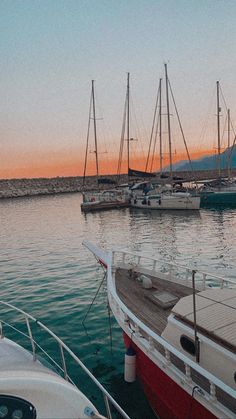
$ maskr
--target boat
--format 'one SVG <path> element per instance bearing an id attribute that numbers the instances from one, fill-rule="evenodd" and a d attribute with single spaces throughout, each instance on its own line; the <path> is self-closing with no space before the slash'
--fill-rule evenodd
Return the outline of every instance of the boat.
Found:
<path id="1" fill-rule="evenodd" d="M 154 130 L 155 120 L 157 116 L 158 99 L 159 97 L 159 115 L 158 122 L 160 130 L 160 171 L 159 178 L 150 183 L 151 187 L 143 187 L 143 196 L 140 196 L 140 191 L 144 185 L 145 182 L 142 183 L 140 188 L 140 183 L 136 186 L 131 187 L 131 194 L 130 205 L 134 208 L 138 208 L 156 210 L 199 210 L 200 206 L 200 196 L 192 191 L 190 192 L 183 188 L 179 189 L 175 188 L 176 182 L 173 175 L 172 154 L 172 145 L 170 119 L 169 94 L 169 82 L 167 70 L 167 64 L 165 64 L 166 99 L 167 109 L 168 134 L 169 156 L 169 176 L 163 176 L 163 161 L 162 138 L 162 105 L 161 101 L 162 93 L 162 79 L 160 79 L 158 92 L 154 114 L 154 119 L 152 127 L 148 154 L 145 171 L 147 171 L 151 148 L 155 151 L 155 146 L 152 148 L 153 133 L 156 132 L 158 127 Z M 189 161 L 191 165 L 191 161 L 186 142 L 184 136 L 183 137 Z M 180 124 L 181 131 L 183 136 L 182 124 Z M 177 115 L 179 120 L 178 112 Z"/>
<path id="2" fill-rule="evenodd" d="M 101 392 L 104 398 L 107 418 L 111 418 L 111 406 L 116 409 L 122 417 L 128 419 L 129 417 L 107 391 L 82 362 L 70 349 L 66 344 L 38 319 L 7 302 L 1 301 L 0 340 L 0 418 L 11 419 L 76 419 L 81 418 L 106 419 L 75 384 L 69 376 L 69 370 L 73 369 L 79 373 L 83 372 L 83 380 L 91 380 Z M 54 350 L 52 355 L 52 346 Z"/>
<path id="3" fill-rule="evenodd" d="M 133 194 L 130 200 L 131 202 L 131 207 L 144 209 L 155 210 L 199 210 L 200 206 L 200 196 L 194 196 L 190 193 L 186 192 L 175 192 L 171 190 L 162 190 L 158 193 L 153 194 L 149 192 L 147 196 L 142 196 Z"/>
<path id="4" fill-rule="evenodd" d="M 89 119 L 87 137 L 85 157 L 83 180 L 83 191 L 82 195 L 83 201 L 81 204 L 81 211 L 86 212 L 116 208 L 128 206 L 129 201 L 125 190 L 121 189 L 114 188 L 111 190 L 105 190 L 100 188 L 100 185 L 104 185 L 106 182 L 110 184 L 111 179 L 102 178 L 99 174 L 98 144 L 97 138 L 96 115 L 95 97 L 94 80 L 92 80 L 92 84 L 90 101 L 89 112 Z M 85 191 L 85 185 L 87 165 L 88 153 L 89 140 L 90 128 L 90 123 L 91 119 L 93 120 L 94 136 L 94 151 L 95 157 L 97 186 L 96 190 L 90 191 Z"/>
<path id="5" fill-rule="evenodd" d="M 156 415 L 161 419 L 206 419 L 221 418 L 228 419 L 236 417 L 236 281 L 212 273 L 190 268 L 176 263 L 159 261 L 144 253 L 132 252 L 121 249 L 104 250 L 85 240 L 84 245 L 93 253 L 98 261 L 107 270 L 107 289 L 109 305 L 123 333 L 124 342 L 127 349 L 126 357 L 133 356 L 133 369 L 136 357 L 136 374 L 143 386 L 144 391 Z"/>
<path id="6" fill-rule="evenodd" d="M 83 201 L 81 204 L 81 210 L 84 212 L 89 212 L 101 210 L 105 210 L 125 207 L 129 206 L 129 194 L 127 190 L 118 188 L 120 189 L 105 190 L 103 191 L 88 191 L 85 193 L 83 193 Z"/>
<path id="7" fill-rule="evenodd" d="M 219 206 L 224 207 L 236 207 L 236 184 L 234 179 L 231 179 L 231 158 L 235 143 L 235 138 L 233 144 L 233 145 L 230 149 L 230 114 L 229 109 L 227 110 L 228 130 L 228 179 L 223 179 L 221 175 L 221 141 L 220 118 L 221 109 L 220 102 L 220 84 L 218 80 L 216 83 L 217 101 L 216 105 L 217 125 L 217 160 L 218 178 L 212 181 L 204 182 L 203 186 L 200 188 L 199 193 L 201 197 L 201 207 L 215 207 Z"/>

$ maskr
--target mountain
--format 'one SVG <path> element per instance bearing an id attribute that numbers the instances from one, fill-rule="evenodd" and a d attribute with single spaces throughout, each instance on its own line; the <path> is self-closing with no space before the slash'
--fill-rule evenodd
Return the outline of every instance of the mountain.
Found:
<path id="1" fill-rule="evenodd" d="M 192 160 L 192 166 L 193 170 L 207 170 L 216 169 L 218 166 L 218 155 L 215 154 L 210 156 L 195 160 Z M 221 154 L 221 168 L 223 169 L 227 169 L 228 167 L 229 156 L 232 156 L 230 157 L 231 163 L 231 168 L 236 168 L 236 145 L 233 147 L 228 148 L 222 153 Z M 187 171 L 192 170 L 188 161 L 182 161 L 177 163 L 173 166 L 173 170 L 180 171 Z"/>

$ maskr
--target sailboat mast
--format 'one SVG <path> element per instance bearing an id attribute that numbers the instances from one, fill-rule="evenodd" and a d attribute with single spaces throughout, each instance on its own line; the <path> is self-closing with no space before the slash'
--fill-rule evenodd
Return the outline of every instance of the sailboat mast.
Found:
<path id="1" fill-rule="evenodd" d="M 128 173 L 129 173 L 130 154 L 130 117 L 130 102 L 130 73 L 128 73 L 127 76 L 127 155 Z"/>
<path id="2" fill-rule="evenodd" d="M 160 97 L 159 102 L 159 127 L 160 133 L 159 131 L 160 149 L 160 174 L 162 174 L 162 164 L 163 160 L 162 149 L 162 80 L 160 77 L 159 86 Z"/>
<path id="3" fill-rule="evenodd" d="M 93 112 L 94 130 L 94 135 L 95 149 L 96 167 L 97 183 L 98 183 L 99 170 L 98 163 L 98 156 L 97 139 L 96 121 L 95 103 L 94 85 L 94 80 L 92 80 L 92 94 Z"/>
<path id="4" fill-rule="evenodd" d="M 170 176 L 171 178 L 173 174 L 172 169 L 172 157 L 171 140 L 171 134 L 170 121 L 170 117 L 169 100 L 168 83 L 167 65 L 166 63 L 165 66 L 165 71 L 166 89 L 166 93 L 167 111 L 168 131 L 169 150 L 169 160 L 170 172 Z"/>
<path id="5" fill-rule="evenodd" d="M 216 82 L 217 88 L 217 134 L 218 152 L 218 174 L 219 180 L 221 177 L 221 155 L 220 157 L 221 152 L 220 135 L 220 112 L 219 95 L 219 81 Z"/>
<path id="6" fill-rule="evenodd" d="M 228 177 L 230 180 L 231 175 L 230 160 L 230 109 L 227 109 L 227 114 L 228 130 Z"/>
<path id="7" fill-rule="evenodd" d="M 227 110 L 227 115 L 228 129 L 228 150 L 230 147 L 230 109 Z"/>

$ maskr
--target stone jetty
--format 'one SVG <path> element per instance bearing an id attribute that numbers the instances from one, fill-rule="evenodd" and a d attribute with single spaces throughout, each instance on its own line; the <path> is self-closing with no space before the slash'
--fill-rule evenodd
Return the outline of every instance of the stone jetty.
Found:
<path id="1" fill-rule="evenodd" d="M 83 177 L 76 176 L 78 177 L 66 177 L 46 178 L 24 179 L 18 179 L 0 180 L 0 198 L 8 198 L 41 195 L 46 195 L 64 193 L 81 192 L 82 189 L 88 191 L 97 189 L 97 180 L 96 176 L 90 176 L 86 177 L 85 186 L 83 189 Z M 219 173 L 215 170 L 199 170 L 194 172 L 188 171 L 179 171 L 174 174 L 187 182 L 197 180 L 216 179 Z M 116 181 L 118 178 L 114 175 L 109 175 L 105 176 L 101 176 L 100 178 Z M 109 189 L 115 187 L 107 182 L 102 185 L 100 185 L 100 189 Z M 127 175 L 121 175 L 120 179 L 120 183 L 126 183 L 128 179 Z M 228 176 L 228 172 L 226 169 L 222 169 L 221 174 L 223 178 Z M 231 169 L 231 175 L 236 177 L 236 169 Z M 147 180 L 144 177 L 142 180 Z"/>
<path id="2" fill-rule="evenodd" d="M 24 179 L 4 179 L 0 180 L 0 198 L 10 198 L 31 196 L 42 195 L 48 195 L 62 193 L 82 192 L 83 178 L 81 177 L 57 177 L 55 178 L 46 178 Z M 85 187 L 83 189 L 87 191 L 97 189 L 97 180 L 95 176 L 86 177 Z M 105 184 L 101 188 L 111 188 L 114 186 Z M 105 177 L 115 181 L 115 176 L 107 176 Z M 125 175 L 121 182 L 127 182 L 127 178 Z"/>

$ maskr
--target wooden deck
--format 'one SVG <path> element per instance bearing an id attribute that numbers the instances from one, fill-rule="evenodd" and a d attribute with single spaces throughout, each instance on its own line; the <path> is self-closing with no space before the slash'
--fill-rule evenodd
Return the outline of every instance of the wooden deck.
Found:
<path id="1" fill-rule="evenodd" d="M 132 276 L 127 269 L 118 268 L 115 277 L 117 293 L 125 305 L 148 327 L 159 335 L 163 332 L 167 324 L 167 319 L 171 311 L 171 308 L 167 309 L 162 308 L 152 301 L 152 297 L 155 292 L 169 292 L 179 298 L 192 294 L 192 289 L 183 285 L 174 283 L 170 281 L 149 276 L 152 281 L 153 287 L 150 289 L 144 289 L 139 278 L 141 274 L 134 272 L 133 277 Z M 232 397 L 228 395 L 220 389 L 216 387 L 217 397 L 220 402 L 229 409 L 236 414 L 236 400 Z M 201 375 L 192 369 L 191 370 L 191 376 L 195 383 L 210 394 L 210 386 L 208 381 Z M 185 373 L 185 366 L 183 362 L 171 353 L 171 362 L 183 373 Z M 162 346 L 156 343 L 155 346 L 158 351 L 164 355 L 164 350 Z"/>
<path id="2" fill-rule="evenodd" d="M 130 277 L 129 271 L 125 269 L 117 269 L 116 274 L 116 286 L 117 292 L 120 298 L 124 303 L 142 322 L 159 335 L 161 335 L 167 324 L 167 319 L 171 311 L 171 308 L 165 309 L 156 304 L 152 299 L 155 292 L 168 292 L 179 298 L 192 294 L 192 290 L 188 287 L 165 280 L 149 276 L 152 281 L 153 287 L 150 289 L 144 289 L 139 279 L 140 274 L 135 273 Z"/>

